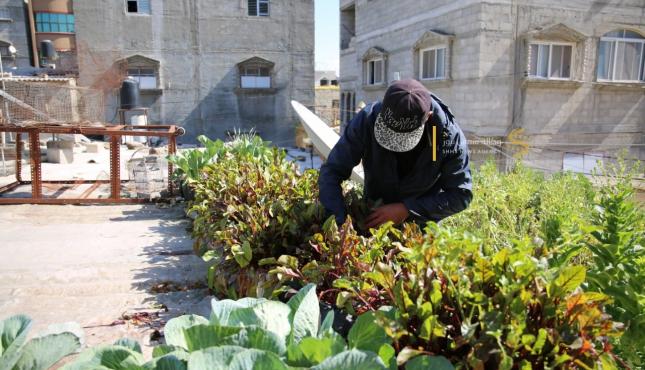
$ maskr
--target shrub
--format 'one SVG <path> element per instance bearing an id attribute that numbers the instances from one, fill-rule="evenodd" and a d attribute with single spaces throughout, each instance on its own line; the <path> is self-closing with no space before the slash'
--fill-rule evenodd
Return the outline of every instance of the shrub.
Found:
<path id="1" fill-rule="evenodd" d="M 64 357 L 78 350 L 81 346 L 83 340 L 82 329 L 76 324 L 72 323 L 50 326 L 46 334 L 37 335 L 27 342 L 28 333 L 32 323 L 31 319 L 23 315 L 16 315 L 0 321 L 0 370 L 43 370 L 48 369 Z"/>
<path id="2" fill-rule="evenodd" d="M 391 264 L 378 264 L 373 271 L 363 273 L 362 277 L 345 285 L 356 307 L 371 298 L 396 308 L 389 314 L 376 315 L 387 332 L 394 340 L 394 346 L 399 352 L 399 364 L 403 363 L 417 355 L 443 355 L 459 367 L 508 369 L 529 366 L 544 368 L 579 366 L 596 367 L 616 365 L 608 338 L 620 336 L 620 325 L 611 321 L 604 313 L 604 306 L 611 301 L 605 294 L 581 291 L 580 286 L 585 281 L 586 271 L 583 266 L 570 265 L 559 268 L 549 268 L 546 252 L 525 239 L 517 242 L 513 247 L 499 247 L 488 245 L 470 235 L 429 225 L 424 236 L 412 224 L 399 233 L 387 225 L 380 232 L 388 232 L 401 251 Z"/>
<path id="3" fill-rule="evenodd" d="M 305 247 L 308 237 L 318 231 L 324 213 L 317 200 L 317 173 L 309 170 L 300 176 L 295 164 L 287 160 L 283 151 L 273 149 L 265 161 L 251 160 L 229 153 L 203 170 L 203 178 L 195 184 L 195 199 L 189 211 L 197 214 L 193 227 L 193 235 L 196 251 L 206 259 L 212 261 L 210 285 L 216 292 L 234 297 L 263 295 L 256 279 L 259 274 L 255 271 L 261 259 L 294 253 L 300 248 Z M 228 276 L 217 271 L 231 272 Z M 252 278 L 250 283 L 246 277 Z"/>

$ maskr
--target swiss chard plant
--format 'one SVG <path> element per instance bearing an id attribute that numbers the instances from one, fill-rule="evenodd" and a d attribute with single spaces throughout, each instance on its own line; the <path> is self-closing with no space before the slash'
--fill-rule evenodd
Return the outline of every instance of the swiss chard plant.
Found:
<path id="1" fill-rule="evenodd" d="M 28 340 L 28 333 L 32 323 L 31 319 L 23 315 L 16 315 L 0 321 L 0 370 L 45 370 L 54 365 L 64 357 L 75 352 L 81 347 L 83 340 L 82 330 L 79 325 L 73 323 L 50 326 L 47 331 Z"/>
<path id="2" fill-rule="evenodd" d="M 187 369 L 195 370 L 234 369 L 242 370 L 307 368 L 323 370 L 364 369 L 395 369 L 394 352 L 391 339 L 367 316 L 351 333 L 347 341 L 331 329 L 332 314 L 327 316 L 321 324 L 319 305 L 314 286 L 308 285 L 302 289 L 286 303 L 259 298 L 246 298 L 236 301 L 229 300 L 213 301 L 211 318 L 190 315 L 171 319 L 164 328 L 166 344 L 153 348 L 153 360 L 145 362 L 140 345 L 132 340 L 122 340 L 112 345 L 90 349 L 80 355 L 76 362 L 65 366 L 63 370 L 70 370 L 94 368 L 107 369 Z"/>
<path id="3" fill-rule="evenodd" d="M 548 252 L 526 239 L 516 241 L 512 247 L 498 247 L 485 244 L 479 239 L 465 233 L 429 225 L 424 236 L 415 225 L 407 225 L 400 233 L 387 225 L 382 229 L 389 234 L 397 254 L 386 263 L 377 263 L 373 270 L 363 273 L 360 278 L 336 280 L 335 285 L 344 288 L 344 299 L 353 301 L 352 306 L 374 308 L 372 302 L 394 307 L 386 312 L 382 310 L 373 311 L 376 319 L 392 339 L 399 365 L 441 361 L 418 356 L 442 355 L 459 368 L 486 368 L 507 369 L 532 367 L 543 368 L 616 368 L 621 361 L 613 352 L 610 339 L 620 337 L 622 324 L 614 322 L 605 310 L 612 298 L 600 292 L 585 291 L 580 288 L 587 278 L 585 266 L 567 265 L 556 268 L 549 267 Z"/>
<path id="4" fill-rule="evenodd" d="M 305 246 L 308 238 L 319 230 L 324 213 L 317 200 L 316 171 L 310 171 L 300 174 L 295 164 L 287 160 L 283 151 L 274 148 L 266 161 L 241 160 L 239 156 L 230 153 L 203 169 L 204 178 L 195 185 L 195 199 L 189 211 L 198 214 L 192 226 L 196 252 L 212 263 L 209 285 L 213 290 L 230 297 L 262 295 L 258 278 L 258 262 L 262 259 L 297 253 Z M 231 274 L 224 274 L 216 271 L 225 271 Z"/>

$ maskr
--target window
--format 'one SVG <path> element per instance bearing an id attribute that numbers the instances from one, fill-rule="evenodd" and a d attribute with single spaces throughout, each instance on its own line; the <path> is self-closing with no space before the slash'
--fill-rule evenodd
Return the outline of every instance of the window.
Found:
<path id="1" fill-rule="evenodd" d="M 530 46 L 530 55 L 529 76 L 534 78 L 555 79 L 571 79 L 571 74 L 572 58 L 573 46 L 567 44 L 545 43 L 532 43 Z"/>
<path id="2" fill-rule="evenodd" d="M 0 9 L 0 21 L 12 21 L 11 13 L 9 9 L 5 8 L 4 9 Z"/>
<path id="3" fill-rule="evenodd" d="M 598 80 L 629 82 L 641 82 L 645 81 L 645 37 L 635 32 L 623 30 L 606 33 L 600 40 L 598 52 L 598 68 L 597 72 Z"/>
<path id="4" fill-rule="evenodd" d="M 151 14 L 150 1 L 151 0 L 127 0 L 126 4 L 128 13 L 145 14 Z"/>
<path id="5" fill-rule="evenodd" d="M 11 44 L 3 41 L 0 41 L 0 55 L 3 57 L 12 57 L 12 55 L 10 49 Z"/>
<path id="6" fill-rule="evenodd" d="M 446 63 L 446 52 L 447 48 L 445 47 L 439 47 L 427 49 L 423 49 L 419 51 L 420 59 L 420 76 L 422 80 L 446 79 L 445 67 Z"/>
<path id="7" fill-rule="evenodd" d="M 248 0 L 248 16 L 269 16 L 269 0 Z"/>
<path id="8" fill-rule="evenodd" d="M 270 69 L 267 67 L 247 66 L 242 69 L 241 82 L 241 88 L 270 88 L 271 84 Z"/>
<path id="9" fill-rule="evenodd" d="M 74 19 L 74 14 L 50 13 L 46 13 L 40 12 L 36 14 L 36 32 L 49 33 L 75 33 Z"/>
<path id="10" fill-rule="evenodd" d="M 366 62 L 366 84 L 371 85 L 375 85 L 384 83 L 384 59 L 376 59 L 374 60 L 370 60 Z"/>
<path id="11" fill-rule="evenodd" d="M 158 84 L 156 72 L 154 68 L 128 68 L 128 77 L 136 80 L 139 84 L 139 88 L 143 90 L 150 89 L 158 89 Z"/>
<path id="12" fill-rule="evenodd" d="M 322 78 L 320 81 L 320 86 L 328 86 L 329 84 L 329 80 L 326 78 Z"/>

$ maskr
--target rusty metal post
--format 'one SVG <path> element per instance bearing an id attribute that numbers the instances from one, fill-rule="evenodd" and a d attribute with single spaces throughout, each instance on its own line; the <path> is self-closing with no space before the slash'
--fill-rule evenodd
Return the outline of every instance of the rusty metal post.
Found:
<path id="1" fill-rule="evenodd" d="M 174 169 L 174 167 L 171 161 L 168 161 L 168 187 L 169 195 L 172 196 L 174 192 L 174 186 L 172 177 Z M 176 154 L 176 135 L 175 137 L 174 135 L 169 138 L 168 153 L 169 156 Z"/>
<path id="2" fill-rule="evenodd" d="M 22 182 L 22 178 L 21 174 L 22 168 L 22 138 L 21 133 L 17 133 L 16 136 L 16 159 L 15 168 L 16 174 L 15 172 L 16 181 L 23 183 Z"/>
<path id="3" fill-rule="evenodd" d="M 120 198 L 121 179 L 120 178 L 120 142 L 121 136 L 119 135 L 110 134 L 110 174 L 111 196 L 111 200 L 119 200 Z"/>
<path id="4" fill-rule="evenodd" d="M 31 174 L 32 198 L 37 199 L 42 198 L 42 180 L 40 144 L 39 137 L 39 132 L 37 129 L 29 130 L 30 160 Z"/>

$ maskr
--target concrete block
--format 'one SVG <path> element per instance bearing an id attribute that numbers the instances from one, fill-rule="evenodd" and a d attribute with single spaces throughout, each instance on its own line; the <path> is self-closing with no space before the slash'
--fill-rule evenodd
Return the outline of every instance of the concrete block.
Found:
<path id="1" fill-rule="evenodd" d="M 68 164 L 73 163 L 74 157 L 74 141 L 48 141 L 47 144 L 47 162 L 51 163 Z"/>
<path id="2" fill-rule="evenodd" d="M 105 148 L 104 143 L 100 142 L 94 142 L 90 143 L 86 143 L 85 145 L 86 151 L 88 153 L 99 153 L 103 152 Z"/>

